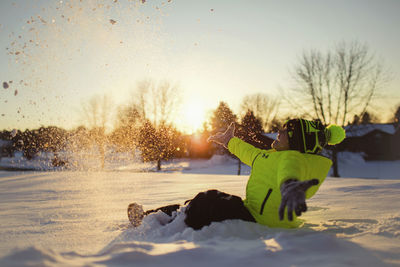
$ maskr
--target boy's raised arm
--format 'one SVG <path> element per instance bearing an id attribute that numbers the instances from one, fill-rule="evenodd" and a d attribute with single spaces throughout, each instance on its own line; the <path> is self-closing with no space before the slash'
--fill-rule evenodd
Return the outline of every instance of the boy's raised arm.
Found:
<path id="1" fill-rule="evenodd" d="M 239 158 L 242 162 L 249 166 L 252 166 L 254 159 L 263 151 L 243 141 L 236 137 L 234 137 L 234 133 L 235 129 L 234 123 L 231 123 L 227 130 L 223 133 L 220 132 L 208 138 L 208 142 L 214 142 L 223 146 L 229 150 L 233 154 Z"/>

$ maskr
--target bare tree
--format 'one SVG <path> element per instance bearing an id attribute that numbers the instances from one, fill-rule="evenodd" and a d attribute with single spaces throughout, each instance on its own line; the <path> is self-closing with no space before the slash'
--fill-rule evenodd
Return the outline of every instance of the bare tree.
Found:
<path id="1" fill-rule="evenodd" d="M 159 125 L 165 123 L 170 123 L 173 117 L 175 112 L 178 108 L 180 104 L 180 91 L 178 86 L 174 85 L 167 81 L 164 81 L 157 84 L 149 80 L 143 80 L 138 83 L 136 88 L 133 94 L 133 100 L 131 104 L 135 106 L 140 113 L 141 117 L 147 119 L 151 120 L 154 125 Z"/>
<path id="2" fill-rule="evenodd" d="M 256 94 L 248 95 L 243 98 L 241 106 L 241 110 L 244 115 L 250 110 L 253 112 L 254 116 L 260 119 L 262 123 L 263 128 L 266 130 L 271 130 L 273 123 L 277 118 L 280 105 L 280 98 L 270 96 L 266 94 L 258 93 Z"/>
<path id="3" fill-rule="evenodd" d="M 82 104 L 83 114 L 83 120 L 87 123 L 89 128 L 102 128 L 105 132 L 109 128 L 112 116 L 113 103 L 110 97 L 106 95 L 95 95 L 87 102 Z"/>
<path id="4" fill-rule="evenodd" d="M 142 118 L 146 118 L 146 116 L 148 113 L 148 108 L 149 104 L 148 101 L 148 97 L 150 89 L 151 88 L 153 87 L 153 83 L 149 80 L 143 80 L 139 82 L 138 83 L 133 95 L 133 100 L 131 104 L 135 106 L 138 110 Z"/>
<path id="5" fill-rule="evenodd" d="M 142 156 L 147 155 L 147 160 L 153 160 L 157 161 L 157 169 L 160 170 L 161 166 L 161 160 L 168 158 L 170 147 L 162 143 L 169 138 L 174 138 L 170 133 L 174 131 L 167 131 L 167 129 L 173 129 L 171 121 L 174 117 L 174 113 L 178 110 L 180 102 L 180 91 L 178 87 L 166 81 L 160 82 L 158 84 L 149 80 L 145 80 L 138 83 L 136 89 L 133 94 L 133 98 L 129 109 L 137 111 L 131 114 L 137 114 L 141 118 L 135 121 L 137 136 L 135 136 L 138 147 L 142 152 Z M 152 133 L 159 138 L 149 138 L 148 134 Z M 125 120 L 130 123 L 134 120 Z"/>
<path id="6" fill-rule="evenodd" d="M 343 42 L 337 45 L 333 51 L 329 51 L 325 54 L 316 50 L 311 50 L 302 54 L 297 65 L 295 66 L 293 75 L 296 85 L 290 92 L 290 97 L 286 97 L 290 104 L 299 111 L 304 114 L 308 114 L 312 118 L 320 119 L 323 123 L 328 124 L 335 123 L 343 126 L 355 115 L 361 117 L 367 110 L 376 96 L 379 90 L 387 81 L 387 76 L 380 64 L 369 51 L 368 47 L 357 42 L 348 44 Z"/>
<path id="7" fill-rule="evenodd" d="M 94 95 L 87 103 L 83 103 L 83 118 L 89 126 L 89 130 L 93 140 L 97 146 L 99 151 L 100 156 L 101 168 L 104 169 L 105 159 L 106 132 L 108 128 L 111 121 L 113 104 L 111 98 L 106 95 Z"/>
<path id="8" fill-rule="evenodd" d="M 379 90 L 388 80 L 387 72 L 384 71 L 381 65 L 369 51 L 368 47 L 357 42 L 353 42 L 349 44 L 344 42 L 339 44 L 331 51 L 324 53 L 317 50 L 311 50 L 302 54 L 297 65 L 295 65 L 293 75 L 296 86 L 290 92 L 290 97 L 285 97 L 290 105 L 300 113 L 305 114 L 314 119 L 319 119 L 326 125 L 333 123 L 343 126 L 352 118 L 356 115 L 361 118 L 367 111 L 367 109 L 377 95 Z M 333 150 L 334 172 L 334 176 L 339 176 L 336 161 L 336 149 Z"/>
<path id="9" fill-rule="evenodd" d="M 399 124 L 400 122 L 400 105 L 399 105 L 396 110 L 393 117 L 393 121 L 394 123 Z"/>
<path id="10" fill-rule="evenodd" d="M 179 91 L 178 87 L 168 82 L 165 81 L 160 83 L 157 87 L 154 87 L 152 96 L 154 100 L 155 111 L 153 115 L 155 119 L 156 124 L 162 124 L 169 123 L 180 103 Z"/>

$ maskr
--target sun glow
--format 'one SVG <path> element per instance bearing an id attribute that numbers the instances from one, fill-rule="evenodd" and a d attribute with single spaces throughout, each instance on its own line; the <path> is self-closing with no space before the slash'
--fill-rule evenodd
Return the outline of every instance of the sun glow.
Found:
<path id="1" fill-rule="evenodd" d="M 196 101 L 192 101 L 185 103 L 185 104 L 182 109 L 179 116 L 176 121 L 175 121 L 178 128 L 183 131 L 187 133 L 194 133 L 202 129 L 203 125 L 206 120 L 206 110 L 205 106 L 200 103 L 202 102 Z"/>

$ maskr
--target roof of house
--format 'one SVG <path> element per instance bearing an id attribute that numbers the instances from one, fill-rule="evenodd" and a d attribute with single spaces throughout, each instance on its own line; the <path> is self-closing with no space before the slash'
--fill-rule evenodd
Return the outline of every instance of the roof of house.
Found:
<path id="1" fill-rule="evenodd" d="M 393 124 L 387 123 L 389 124 L 369 124 L 353 125 L 349 125 L 344 127 L 346 131 L 346 137 L 360 137 L 365 135 L 375 130 L 377 130 L 388 134 L 392 134 L 393 135 L 396 131 L 397 129 L 394 124 Z M 278 133 L 264 133 L 263 135 L 275 140 L 277 137 Z"/>
<path id="2" fill-rule="evenodd" d="M 388 134 L 392 134 L 393 135 L 396 131 L 396 127 L 392 124 L 362 124 L 358 125 L 349 125 L 345 127 L 344 127 L 346 131 L 346 137 L 360 137 L 365 135 L 373 131 L 377 130 Z"/>

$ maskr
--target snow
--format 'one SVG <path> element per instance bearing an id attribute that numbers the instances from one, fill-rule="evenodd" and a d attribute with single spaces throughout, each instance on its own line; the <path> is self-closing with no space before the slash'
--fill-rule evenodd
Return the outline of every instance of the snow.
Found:
<path id="1" fill-rule="evenodd" d="M 365 161 L 361 153 L 339 152 L 338 155 L 338 162 L 339 174 L 343 177 L 365 178 L 378 179 L 400 179 L 400 161 Z"/>
<path id="2" fill-rule="evenodd" d="M 274 140 L 278 139 L 277 138 L 278 133 L 276 132 L 272 132 L 274 133 L 264 133 L 264 135 Z"/>
<path id="3" fill-rule="evenodd" d="M 164 173 L 152 172 L 154 165 L 138 163 L 134 164 L 107 162 L 105 171 L 0 171 L 0 266 L 233 266 L 400 266 L 400 162 L 365 162 L 359 154 L 340 154 L 339 171 L 345 178 L 327 178 L 317 194 L 308 201 L 309 211 L 302 216 L 306 223 L 301 229 L 273 229 L 254 223 L 233 220 L 212 224 L 198 231 L 184 226 L 183 206 L 172 223 L 163 225 L 170 218 L 161 212 L 147 216 L 137 229 L 130 227 L 125 210 L 130 202 L 142 203 L 145 209 L 152 209 L 167 204 L 181 203 L 194 197 L 198 192 L 210 189 L 216 189 L 243 197 L 250 168 L 242 166 L 242 175 L 237 177 L 237 161 L 218 155 L 209 160 L 176 160 L 164 164 Z M 33 167 L 36 160 L 23 163 L 25 167 Z M 381 170 L 376 172 L 377 166 L 381 166 Z"/>

